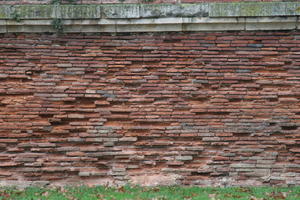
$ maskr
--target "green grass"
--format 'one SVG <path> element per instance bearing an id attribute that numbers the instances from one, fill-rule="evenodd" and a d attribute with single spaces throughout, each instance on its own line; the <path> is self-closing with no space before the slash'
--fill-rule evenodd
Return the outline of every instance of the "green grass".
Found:
<path id="1" fill-rule="evenodd" d="M 0 188 L 0 200 L 123 200 L 127 199 L 138 200 L 210 200 L 300 200 L 300 186 L 284 188 L 285 187 L 238 187 L 216 188 L 208 187 L 204 188 L 198 187 L 185 187 L 175 186 L 153 187 L 137 187 L 125 186 L 117 188 L 100 186 L 98 187 L 90 187 L 82 186 L 80 187 L 50 188 L 46 188 L 30 187 L 23 190 L 19 190 L 14 188 Z"/>

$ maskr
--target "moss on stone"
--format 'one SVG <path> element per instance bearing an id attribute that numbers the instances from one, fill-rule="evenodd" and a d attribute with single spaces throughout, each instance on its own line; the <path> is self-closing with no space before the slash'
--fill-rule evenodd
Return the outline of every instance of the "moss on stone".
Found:
<path id="1" fill-rule="evenodd" d="M 9 5 L 0 5 L 0 19 L 12 19 L 15 17 L 11 14 L 16 12 L 21 19 L 49 19 L 53 18 L 74 19 L 86 19 L 109 18 L 114 19 L 121 18 L 125 19 L 136 18 L 178 17 L 201 17 L 205 16 L 212 17 L 240 17 L 279 16 L 296 16 L 300 14 L 300 2 L 258 2 L 254 3 L 248 2 L 235 2 L 231 3 L 207 3 L 185 4 L 125 4 L 103 5 L 17 5 L 13 6 Z"/>

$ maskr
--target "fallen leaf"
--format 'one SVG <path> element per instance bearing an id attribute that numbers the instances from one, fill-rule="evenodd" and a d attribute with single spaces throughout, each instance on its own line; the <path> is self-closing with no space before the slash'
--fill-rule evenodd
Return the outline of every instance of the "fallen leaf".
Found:
<path id="1" fill-rule="evenodd" d="M 122 193 L 126 192 L 124 186 L 120 186 L 122 187 L 117 188 L 118 192 L 124 192 Z"/>
<path id="2" fill-rule="evenodd" d="M 268 196 L 276 200 L 285 200 L 287 196 L 287 193 L 285 192 L 271 192 L 273 193 L 269 193 Z"/>
<path id="3" fill-rule="evenodd" d="M 209 194 L 208 196 L 210 199 L 211 200 L 216 200 L 216 194 Z"/>
<path id="4" fill-rule="evenodd" d="M 252 196 L 251 195 L 250 200 L 264 200 L 264 198 L 259 198 Z"/>

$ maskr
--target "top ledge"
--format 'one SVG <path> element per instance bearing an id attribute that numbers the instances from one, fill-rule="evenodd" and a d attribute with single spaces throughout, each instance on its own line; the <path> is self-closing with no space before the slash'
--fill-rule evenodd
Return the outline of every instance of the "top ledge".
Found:
<path id="1" fill-rule="evenodd" d="M 262 17 L 283 16 L 296 16 L 300 14 L 300 2 L 262 2 L 258 3 L 250 2 L 240 2 L 238 3 L 214 3 L 210 4 L 209 16 L 212 17 Z"/>
<path id="2" fill-rule="evenodd" d="M 206 17 L 215 18 L 238 17 L 253 17 L 296 16 L 300 15 L 300 2 L 257 2 L 253 3 L 249 2 L 239 2 L 237 3 L 206 3 L 184 4 L 101 4 L 97 4 L 93 5 L 89 4 L 83 5 L 0 5 L 0 20 L 7 19 L 53 19 L 57 18 L 64 19 L 129 19 L 154 18 L 179 17 Z"/>
<path id="3" fill-rule="evenodd" d="M 55 32 L 62 31 L 67 33 L 72 32 L 154 32 L 185 31 L 242 31 L 265 30 L 300 30 L 300 2 L 269 2 L 241 3 L 206 3 L 184 4 L 101 4 L 61 5 L 57 4 L 53 5 L 0 5 L 0 33 L 33 32 Z"/>

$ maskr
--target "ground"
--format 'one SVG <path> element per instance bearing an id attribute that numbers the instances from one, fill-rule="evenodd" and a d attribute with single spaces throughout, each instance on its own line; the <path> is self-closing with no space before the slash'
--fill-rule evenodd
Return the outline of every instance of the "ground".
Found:
<path id="1" fill-rule="evenodd" d="M 51 188 L 44 188 L 30 187 L 22 190 L 14 188 L 0 188 L 0 200 L 126 200 L 194 200 L 296 200 L 300 199 L 300 186 L 294 187 L 239 187 L 217 188 L 184 187 L 176 186 L 150 187 L 137 187 L 125 186 L 116 188 L 100 186 L 98 187 L 90 187 L 83 186 L 79 187 Z"/>

